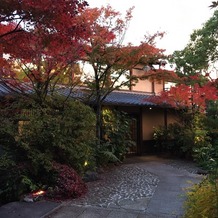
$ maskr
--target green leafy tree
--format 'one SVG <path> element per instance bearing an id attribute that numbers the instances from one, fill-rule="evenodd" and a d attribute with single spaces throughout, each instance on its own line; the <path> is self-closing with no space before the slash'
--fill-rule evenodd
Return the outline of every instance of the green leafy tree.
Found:
<path id="1" fill-rule="evenodd" d="M 218 32 L 217 34 L 218 26 L 218 11 L 216 10 L 211 18 L 204 24 L 202 28 L 196 30 L 192 33 L 190 37 L 190 41 L 184 49 L 180 51 L 175 51 L 172 57 L 172 61 L 176 64 L 176 68 L 177 72 L 180 76 L 193 75 L 199 73 L 205 75 L 209 75 L 212 70 L 217 71 L 215 65 L 218 59 Z"/>
<path id="2" fill-rule="evenodd" d="M 198 163 L 208 171 L 208 180 L 201 185 L 196 187 L 191 192 L 188 198 L 187 205 L 186 217 L 197 217 L 202 216 L 217 217 L 218 207 L 218 188 L 217 180 L 218 176 L 217 169 L 218 164 L 217 123 L 217 79 L 213 79 L 214 73 L 217 78 L 218 46 L 218 12 L 216 9 L 217 5 L 217 1 L 214 1 L 210 7 L 215 9 L 213 16 L 203 24 L 202 28 L 196 30 L 191 34 L 190 41 L 184 49 L 180 51 L 175 51 L 172 57 L 173 62 L 176 63 L 176 70 L 181 79 L 180 83 L 192 89 L 196 94 L 200 89 L 205 90 L 207 89 L 209 98 L 205 102 L 205 106 L 203 111 L 189 110 L 190 115 L 190 121 L 189 119 L 191 133 L 190 136 L 193 154 L 193 156 Z M 207 96 L 206 92 L 202 92 L 199 99 L 202 99 Z M 211 202 L 204 200 L 210 195 Z M 194 106 L 199 106 L 199 104 L 191 105 L 192 110 Z M 207 84 L 210 84 L 211 88 L 206 88 Z M 197 89 L 192 87 L 200 87 Z M 193 99 L 192 94 L 191 99 L 192 101 Z"/>

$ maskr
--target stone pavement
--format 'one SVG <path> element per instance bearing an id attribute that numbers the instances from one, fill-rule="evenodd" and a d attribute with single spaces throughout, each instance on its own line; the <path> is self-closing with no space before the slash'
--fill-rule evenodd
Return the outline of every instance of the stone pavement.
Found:
<path id="1" fill-rule="evenodd" d="M 7 204 L 0 207 L 0 218 L 37 218 L 44 217 L 46 214 L 51 213 L 52 213 L 53 210 L 57 210 L 60 206 L 64 206 L 63 205 L 59 203 L 49 202 L 42 201 L 42 202 L 29 203 L 25 202 L 12 202 Z"/>
<path id="2" fill-rule="evenodd" d="M 128 158 L 124 164 L 113 168 L 101 174 L 100 179 L 96 181 L 87 183 L 89 190 L 88 194 L 82 198 L 66 202 L 60 204 L 49 202 L 26 203 L 22 202 L 17 202 L 21 207 L 12 206 L 5 209 L 6 205 L 0 207 L 0 217 L 4 218 L 14 218 L 18 217 L 23 218 L 70 218 L 151 218 L 178 218 L 183 216 L 183 203 L 185 199 L 185 189 L 193 184 L 201 181 L 203 177 L 198 174 L 198 168 L 191 162 L 165 159 L 152 156 L 144 156 L 140 157 Z"/>
<path id="3" fill-rule="evenodd" d="M 139 200 L 144 199 L 143 201 L 148 201 L 152 197 L 159 182 L 158 176 L 150 172 L 145 169 L 143 164 L 125 164 L 111 168 L 110 170 L 100 175 L 100 179 L 94 182 L 87 183 L 89 191 L 87 195 L 82 198 L 72 201 L 72 204 L 80 205 L 87 206 L 85 205 L 97 206 L 107 208 L 118 208 L 116 209 L 124 208 L 128 203 L 132 203 Z M 146 204 L 144 207 L 140 207 L 140 210 L 146 211 Z"/>

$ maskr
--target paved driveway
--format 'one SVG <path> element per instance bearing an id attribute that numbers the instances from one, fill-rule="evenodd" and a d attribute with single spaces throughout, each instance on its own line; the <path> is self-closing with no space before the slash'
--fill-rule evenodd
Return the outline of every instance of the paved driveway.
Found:
<path id="1" fill-rule="evenodd" d="M 5 218 L 81 218 L 166 218 L 173 218 L 182 217 L 184 212 L 183 205 L 185 198 L 185 189 L 193 184 L 201 181 L 204 177 L 198 174 L 198 168 L 192 162 L 160 158 L 153 156 L 128 158 L 124 164 L 111 168 L 100 175 L 100 180 L 88 183 L 89 191 L 87 195 L 82 198 L 66 202 L 60 204 L 52 202 L 37 202 L 33 203 L 19 202 L 13 202 L 0 207 L 0 217 Z"/>
<path id="2" fill-rule="evenodd" d="M 96 218 L 100 217 L 115 218 L 140 218 L 144 217 L 149 218 L 161 217 L 165 218 L 182 217 L 184 212 L 183 205 L 185 198 L 185 192 L 187 187 L 191 186 L 191 184 L 200 182 L 204 176 L 198 175 L 198 168 L 191 162 L 179 160 L 165 159 L 152 156 L 141 157 L 129 158 L 125 163 L 106 172 L 101 175 L 101 179 L 97 181 L 88 183 L 89 192 L 85 197 L 69 202 L 58 210 L 46 217 L 61 218 L 71 217 L 80 218 Z"/>

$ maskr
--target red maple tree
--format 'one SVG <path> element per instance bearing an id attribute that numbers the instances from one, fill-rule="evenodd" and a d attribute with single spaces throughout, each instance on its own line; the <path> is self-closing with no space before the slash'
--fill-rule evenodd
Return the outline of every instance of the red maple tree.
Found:
<path id="1" fill-rule="evenodd" d="M 144 41 L 140 42 L 139 45 L 134 45 L 130 43 L 123 43 L 126 31 L 131 20 L 133 7 L 129 9 L 124 16 L 110 6 L 106 7 L 96 8 L 87 8 L 82 15 L 83 19 L 89 24 L 87 31 L 90 31 L 90 37 L 87 37 L 84 41 L 84 52 L 85 54 L 83 60 L 89 63 L 93 70 L 93 75 L 85 79 L 85 82 L 90 90 L 90 99 L 94 99 L 93 103 L 96 109 L 96 135 L 99 140 L 98 142 L 100 145 L 102 120 L 102 104 L 107 96 L 113 91 L 125 86 L 129 86 L 138 79 L 136 76 L 130 74 L 130 70 L 134 68 L 137 64 L 142 63 L 145 65 L 155 62 L 164 56 L 163 51 L 155 46 L 155 38 L 163 36 L 163 33 L 157 33 L 151 36 L 145 37 Z"/>
<path id="2" fill-rule="evenodd" d="M 181 109 L 188 108 L 192 109 L 193 112 L 196 111 L 204 112 L 206 108 L 207 104 L 208 101 L 213 100 L 218 100 L 217 89 L 215 82 L 216 81 L 211 81 L 204 78 L 204 81 L 202 81 L 202 77 L 196 74 L 197 75 L 191 76 L 187 76 L 180 80 L 180 83 L 175 86 L 171 87 L 169 91 L 164 91 L 158 96 L 151 97 L 150 100 L 158 104 L 165 104 L 173 107 L 177 109 Z"/>
<path id="3" fill-rule="evenodd" d="M 83 55 L 83 48 L 82 43 L 84 39 L 88 37 L 90 33 L 86 31 L 86 27 L 87 23 L 80 21 L 81 14 L 87 5 L 87 1 L 72 0 L 68 1 L 62 0 L 58 1 L 44 0 L 35 1 L 25 0 L 21 1 L 15 0 L 3 0 L 1 5 L 0 16 L 0 78 L 2 82 L 15 86 L 20 92 L 22 89 L 21 82 L 29 82 L 37 95 L 39 99 L 43 100 L 46 96 L 49 90 L 60 80 L 63 75 L 68 74 L 69 80 L 74 78 L 73 66 Z"/>
<path id="4" fill-rule="evenodd" d="M 0 19 L 0 25 L 8 25 L 12 28 L 6 29 L 0 34 L 0 38 L 2 38 L 9 34 L 22 31 L 30 31 L 36 26 L 41 26 L 41 28 L 48 29 L 51 31 L 62 31 L 65 33 L 69 32 L 73 29 L 78 33 L 82 31 L 78 31 L 76 30 L 82 27 L 76 23 L 74 18 L 78 14 L 88 5 L 86 1 L 82 0 L 68 0 L 70 1 L 62 0 L 40 0 L 36 1 L 32 0 L 1 0 Z"/>

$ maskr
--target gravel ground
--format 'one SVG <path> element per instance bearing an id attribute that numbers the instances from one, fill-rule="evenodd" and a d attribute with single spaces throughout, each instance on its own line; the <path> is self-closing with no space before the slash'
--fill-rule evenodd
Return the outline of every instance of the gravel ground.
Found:
<path id="1" fill-rule="evenodd" d="M 192 161 L 180 160 L 176 159 L 174 160 L 170 160 L 165 164 L 167 164 L 175 168 L 188 171 L 189 173 L 198 174 L 206 174 L 206 170 L 205 172 L 204 170 L 197 166 L 197 164 Z"/>

